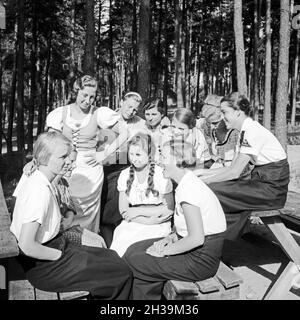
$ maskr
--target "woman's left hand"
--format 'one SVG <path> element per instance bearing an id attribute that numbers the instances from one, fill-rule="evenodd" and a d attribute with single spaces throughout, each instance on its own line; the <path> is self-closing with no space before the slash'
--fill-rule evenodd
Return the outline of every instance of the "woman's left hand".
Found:
<path id="1" fill-rule="evenodd" d="M 146 250 L 146 254 L 148 254 L 152 256 L 159 257 L 163 257 L 165 256 L 162 251 L 159 251 L 158 248 L 153 245 L 151 246 Z"/>
<path id="2" fill-rule="evenodd" d="M 89 151 L 91 152 L 86 152 L 84 155 L 87 164 L 94 166 L 96 166 L 98 164 L 102 164 L 102 163 L 106 157 L 104 153 L 104 151 L 97 151 L 99 152 Z"/>

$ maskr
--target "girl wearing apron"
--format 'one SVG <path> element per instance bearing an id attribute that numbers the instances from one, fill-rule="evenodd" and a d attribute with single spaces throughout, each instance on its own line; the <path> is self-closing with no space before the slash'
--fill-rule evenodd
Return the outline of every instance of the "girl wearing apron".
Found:
<path id="1" fill-rule="evenodd" d="M 208 170 L 204 169 L 199 169 L 194 172 L 205 182 L 206 182 L 215 193 L 219 199 L 226 215 L 228 226 L 228 238 L 233 239 L 237 236 L 252 211 L 262 211 L 283 208 L 285 204 L 288 190 L 289 176 L 289 166 L 286 153 L 277 138 L 268 130 L 257 122 L 250 118 L 251 105 L 245 96 L 239 94 L 235 92 L 225 97 L 221 100 L 221 108 L 227 128 L 234 128 L 238 130 L 240 134 L 236 150 L 236 154 L 230 166 Z M 239 177 L 248 164 L 252 164 L 253 168 L 249 178 L 246 180 Z"/>
<path id="2" fill-rule="evenodd" d="M 48 114 L 46 122 L 49 129 L 53 129 L 61 132 L 72 141 L 73 145 L 77 152 L 76 166 L 68 182 L 71 196 L 79 202 L 82 212 L 78 212 L 73 224 L 77 224 L 94 232 L 98 233 L 100 221 L 100 211 L 101 195 L 104 177 L 102 161 L 108 155 L 114 152 L 121 142 L 126 140 L 127 136 L 126 130 L 122 130 L 124 134 L 119 136 L 119 140 L 115 140 L 114 144 L 111 144 L 108 149 L 102 152 L 96 152 L 98 130 L 116 127 L 119 122 L 120 116 L 112 110 L 106 107 L 96 108 L 93 104 L 95 100 L 97 87 L 97 83 L 95 79 L 89 76 L 83 76 L 75 81 L 74 86 L 74 91 L 77 95 L 75 102 L 66 106 L 57 108 Z"/>

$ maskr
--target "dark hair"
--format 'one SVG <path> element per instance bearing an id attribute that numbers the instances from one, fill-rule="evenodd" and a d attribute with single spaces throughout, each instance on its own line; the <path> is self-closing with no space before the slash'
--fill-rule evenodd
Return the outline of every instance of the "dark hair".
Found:
<path id="1" fill-rule="evenodd" d="M 155 164 L 152 160 L 154 156 L 155 152 L 155 146 L 150 135 L 142 133 L 139 133 L 132 137 L 128 143 L 128 151 L 131 145 L 132 146 L 139 146 L 148 154 L 150 162 L 149 174 L 147 180 L 148 184 L 145 195 L 148 196 L 151 191 L 156 198 L 159 194 L 160 193 L 158 191 L 154 189 L 154 183 L 153 178 L 155 171 Z M 127 188 L 125 192 L 128 197 L 134 180 L 134 167 L 132 164 L 130 167 L 129 173 L 129 177 L 127 181 Z"/>
<path id="2" fill-rule="evenodd" d="M 163 115 L 164 115 L 164 112 L 163 103 L 159 98 L 151 97 L 147 99 L 143 107 L 143 111 L 144 113 L 148 110 L 150 109 L 157 108 L 158 111 Z"/>
<path id="3" fill-rule="evenodd" d="M 163 144 L 163 148 L 165 147 L 169 147 L 171 151 L 171 156 L 173 156 L 176 160 L 176 166 L 182 168 L 188 168 L 195 167 L 196 165 L 197 158 L 196 157 L 196 152 L 194 146 L 190 143 L 182 139 L 172 139 Z"/>
<path id="4" fill-rule="evenodd" d="M 252 108 L 249 101 L 245 95 L 240 94 L 237 92 L 233 92 L 224 97 L 221 101 L 221 103 L 225 102 L 227 103 L 229 107 L 233 108 L 235 110 L 239 110 L 243 111 L 248 117 L 252 112 Z"/>
<path id="5" fill-rule="evenodd" d="M 196 119 L 193 113 L 193 112 L 188 109 L 184 108 L 179 108 L 174 112 L 173 117 L 174 119 L 174 117 L 180 122 L 187 125 L 189 128 L 190 129 L 194 128 L 196 125 Z"/>

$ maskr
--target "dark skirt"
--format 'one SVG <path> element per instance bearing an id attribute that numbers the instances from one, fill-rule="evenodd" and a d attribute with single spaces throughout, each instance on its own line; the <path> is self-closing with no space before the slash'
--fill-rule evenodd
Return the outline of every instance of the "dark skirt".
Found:
<path id="1" fill-rule="evenodd" d="M 53 292 L 88 291 L 91 295 L 100 299 L 108 299 L 106 300 L 116 299 L 125 300 L 131 298 L 132 277 L 132 273 L 124 261 L 113 251 L 108 249 L 74 245 L 61 236 L 58 236 L 46 244 L 46 246 L 58 249 L 62 251 L 62 255 L 57 261 L 40 260 L 21 255 L 21 263 L 25 270 L 28 281 L 35 287 L 41 290 Z"/>
<path id="2" fill-rule="evenodd" d="M 255 166 L 251 174 L 251 178 L 248 180 L 241 180 L 239 179 L 208 184 L 209 186 L 218 197 L 225 213 L 238 213 L 245 210 L 258 211 L 277 209 L 283 208 L 285 204 L 288 190 L 289 176 L 289 165 L 287 159 L 261 166 Z"/>
<path id="3" fill-rule="evenodd" d="M 100 228 L 100 234 L 104 239 L 108 247 L 110 247 L 112 241 L 114 229 L 120 224 L 123 219 L 119 211 L 119 193 L 117 189 L 117 184 L 119 176 L 122 170 L 129 166 L 127 165 L 121 165 L 115 164 L 108 166 L 104 166 L 104 181 L 101 198 L 101 205 Z"/>
<path id="4" fill-rule="evenodd" d="M 206 237 L 203 245 L 185 253 L 166 257 L 156 257 L 146 254 L 146 249 L 152 245 L 152 243 L 161 239 L 152 239 L 138 242 L 129 247 L 123 257 L 132 270 L 134 276 L 133 295 L 133 300 L 158 300 L 162 298 L 162 293 L 165 282 L 171 279 L 175 280 L 190 281 L 202 281 L 215 275 L 219 266 L 221 257 L 224 239 L 224 232 Z"/>
<path id="5" fill-rule="evenodd" d="M 285 204 L 287 196 L 289 179 L 289 165 L 286 159 L 261 166 L 255 166 L 251 173 L 251 176 L 249 180 L 245 180 L 239 179 L 221 182 L 211 183 L 209 186 L 219 199 L 226 216 L 228 231 L 227 239 L 235 239 L 240 233 L 248 218 L 252 211 L 260 211 L 278 209 L 283 208 Z M 232 231 L 233 233 L 229 235 Z"/>

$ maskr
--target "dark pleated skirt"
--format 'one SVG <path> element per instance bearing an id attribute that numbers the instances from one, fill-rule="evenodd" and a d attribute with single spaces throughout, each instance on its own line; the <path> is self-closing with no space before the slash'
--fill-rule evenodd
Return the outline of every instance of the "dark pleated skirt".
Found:
<path id="1" fill-rule="evenodd" d="M 32 285 L 41 290 L 53 292 L 88 291 L 91 295 L 100 299 L 118 299 L 125 300 L 131 298 L 132 276 L 131 271 L 123 260 L 113 251 L 108 249 L 75 245 L 66 240 L 63 236 L 59 235 L 54 239 L 47 243 L 46 246 L 58 249 L 63 252 L 61 257 L 57 261 L 40 260 L 24 256 L 20 256 L 21 263 L 26 273 L 27 278 Z"/>
<path id="2" fill-rule="evenodd" d="M 209 186 L 219 199 L 225 213 L 239 213 L 246 210 L 253 211 L 262 211 L 283 208 L 285 204 L 288 190 L 289 176 L 289 165 L 286 159 L 280 161 L 260 166 L 254 167 L 249 180 L 241 180 L 239 179 L 228 181 L 213 183 L 209 184 Z"/>

